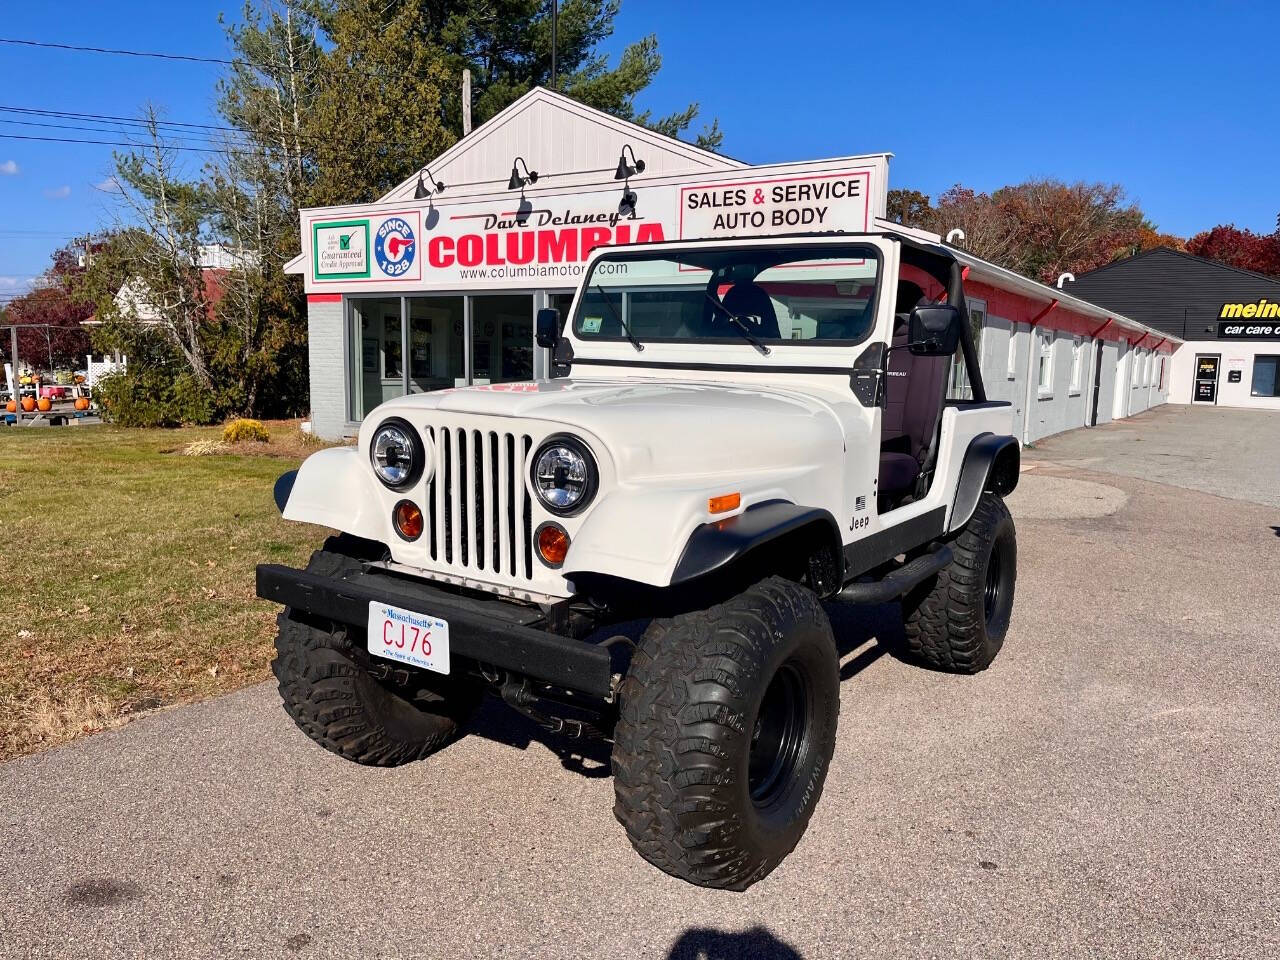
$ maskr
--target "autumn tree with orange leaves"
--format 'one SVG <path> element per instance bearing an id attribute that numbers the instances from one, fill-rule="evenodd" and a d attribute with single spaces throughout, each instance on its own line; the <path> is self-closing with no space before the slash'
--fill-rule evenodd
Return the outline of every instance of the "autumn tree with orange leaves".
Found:
<path id="1" fill-rule="evenodd" d="M 941 195 L 936 203 L 915 191 L 890 191 L 889 202 L 892 220 L 945 235 L 957 227 L 966 235 L 959 245 L 977 256 L 1043 282 L 1053 283 L 1061 272 L 1082 273 L 1156 246 L 1184 247 L 1180 238 L 1158 232 L 1134 203 L 1127 202 L 1120 185 L 1080 182 L 1069 184 L 1048 178 L 1005 187 L 986 194 L 958 184 Z"/>

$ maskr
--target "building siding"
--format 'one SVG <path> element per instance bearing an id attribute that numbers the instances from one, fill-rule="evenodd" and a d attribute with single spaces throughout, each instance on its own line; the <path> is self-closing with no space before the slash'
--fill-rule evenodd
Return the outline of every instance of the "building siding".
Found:
<path id="1" fill-rule="evenodd" d="M 1252 302 L 1264 298 L 1280 303 L 1280 281 L 1170 249 L 1160 248 L 1107 266 L 1080 277 L 1068 287 L 1070 293 L 1187 341 L 1215 337 L 1221 307 L 1226 302 Z"/>
<path id="2" fill-rule="evenodd" d="M 346 366 L 344 346 L 345 340 L 343 329 L 344 305 L 341 300 L 325 300 L 313 297 L 308 299 L 308 344 L 310 371 L 311 419 L 313 434 L 325 439 L 336 440 L 352 434 L 347 425 Z"/>
<path id="3" fill-rule="evenodd" d="M 1014 434 L 1021 442 L 1032 443 L 1057 433 L 1088 425 L 1091 411 L 1095 340 L 1103 351 L 1097 423 L 1109 422 L 1117 416 L 1129 416 L 1167 401 L 1167 392 L 1147 384 L 1145 376 L 1140 385 L 1128 372 L 1132 362 L 1130 355 L 1171 361 L 1172 347 L 1146 337 L 1135 339 L 1135 333 L 1116 324 L 1108 325 L 1060 307 L 1044 313 L 1047 304 L 983 283 L 966 282 L 966 298 L 985 303 L 987 312 L 979 351 L 988 398 L 1011 402 L 1014 416 Z M 1038 385 L 1042 335 L 1049 334 L 1053 368 L 1050 389 L 1042 392 Z M 1079 387 L 1071 388 L 1074 343 L 1078 337 L 1082 346 Z M 1009 345 L 1012 337 L 1014 352 L 1013 377 L 1009 373 Z"/>

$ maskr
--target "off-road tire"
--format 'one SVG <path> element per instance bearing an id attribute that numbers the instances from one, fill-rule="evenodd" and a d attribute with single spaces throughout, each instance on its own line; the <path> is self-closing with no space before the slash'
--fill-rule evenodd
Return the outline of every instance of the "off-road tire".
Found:
<path id="1" fill-rule="evenodd" d="M 908 593 L 903 602 L 907 651 L 915 658 L 934 669 L 971 674 L 986 669 L 1001 649 L 1010 623 L 1016 580 L 1016 535 L 1013 521 L 1002 499 L 993 493 L 984 492 L 970 521 L 950 543 L 954 558 L 946 568 Z"/>
<path id="2" fill-rule="evenodd" d="M 789 854 L 803 834 L 818 801 L 833 752 L 839 706 L 839 662 L 830 624 L 814 593 L 794 583 L 774 576 L 711 609 L 654 621 L 641 638 L 620 691 L 620 709 L 612 758 L 616 800 L 614 811 L 640 855 L 666 873 L 701 886 L 741 890 L 767 875 Z M 776 715 L 779 695 L 803 713 L 803 731 L 772 787 L 751 765 L 753 734 L 760 736 L 766 690 Z"/>
<path id="3" fill-rule="evenodd" d="M 278 616 L 277 655 L 272 665 L 286 712 L 306 735 L 325 748 L 349 760 L 366 765 L 395 766 L 428 756 L 456 738 L 482 697 L 482 689 L 468 680 L 378 664 L 363 665 L 364 629 L 321 619 L 287 608 Z M 328 576 L 341 576 L 359 569 L 364 542 L 337 536 L 312 555 L 307 571 Z M 380 680 L 368 667 L 388 674 Z"/>

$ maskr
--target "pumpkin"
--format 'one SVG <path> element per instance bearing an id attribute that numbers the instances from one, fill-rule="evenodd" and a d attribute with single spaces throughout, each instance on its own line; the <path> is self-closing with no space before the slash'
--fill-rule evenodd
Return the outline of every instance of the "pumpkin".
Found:
<path id="1" fill-rule="evenodd" d="M 16 412 L 17 408 L 17 403 L 13 400 L 9 400 L 6 405 L 6 411 L 10 413 Z"/>
<path id="2" fill-rule="evenodd" d="M 24 412 L 32 412 L 35 408 L 35 401 L 33 397 L 27 396 L 22 398 L 21 404 Z"/>
<path id="3" fill-rule="evenodd" d="M 52 401 L 47 397 L 41 397 L 37 403 L 38 410 L 44 412 L 50 411 L 52 406 Z"/>
<path id="4" fill-rule="evenodd" d="M 84 397 L 77 397 L 74 403 L 75 409 L 81 411 L 89 409 L 90 405 L 89 399 Z"/>

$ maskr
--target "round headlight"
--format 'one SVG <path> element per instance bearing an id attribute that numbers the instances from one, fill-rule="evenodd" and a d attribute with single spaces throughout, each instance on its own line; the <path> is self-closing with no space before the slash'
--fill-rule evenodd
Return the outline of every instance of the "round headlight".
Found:
<path id="1" fill-rule="evenodd" d="M 394 489 L 401 489 L 414 483 L 421 475 L 425 458 L 423 445 L 413 428 L 406 422 L 399 420 L 387 420 L 374 432 L 370 447 L 370 456 L 375 473 L 385 485 Z"/>
<path id="2" fill-rule="evenodd" d="M 597 473 L 595 461 L 586 445 L 573 437 L 552 437 L 540 447 L 534 457 L 532 467 L 532 486 L 538 498 L 550 512 L 560 515 L 568 515 L 576 512 L 587 505 L 594 494 L 597 482 Z"/>

